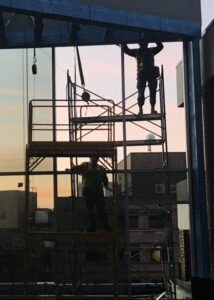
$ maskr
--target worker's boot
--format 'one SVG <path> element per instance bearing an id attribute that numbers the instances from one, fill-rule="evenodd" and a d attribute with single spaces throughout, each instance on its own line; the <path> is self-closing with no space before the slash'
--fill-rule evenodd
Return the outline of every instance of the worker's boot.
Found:
<path id="1" fill-rule="evenodd" d="M 143 110 L 142 106 L 139 106 L 139 110 L 138 114 L 141 115 L 143 114 Z"/>
<path id="2" fill-rule="evenodd" d="M 151 106 L 151 114 L 157 114 L 157 112 L 154 108 L 154 106 Z"/>

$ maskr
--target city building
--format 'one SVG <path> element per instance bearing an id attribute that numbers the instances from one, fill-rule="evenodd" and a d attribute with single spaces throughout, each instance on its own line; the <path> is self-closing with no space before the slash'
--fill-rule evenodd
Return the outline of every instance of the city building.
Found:
<path id="1" fill-rule="evenodd" d="M 25 217 L 25 193 L 24 191 L 14 190 L 10 190 L 6 191 L 0 191 L 0 235 L 4 231 L 10 232 L 14 231 L 20 234 L 23 230 Z M 36 211 L 37 207 L 37 193 L 35 192 L 30 192 L 29 195 L 30 199 L 29 200 L 29 212 L 30 214 Z"/>
<path id="2" fill-rule="evenodd" d="M 127 158 L 128 164 L 128 195 L 129 225 L 130 254 L 131 278 L 132 282 L 164 282 L 164 274 L 163 267 L 165 267 L 167 259 L 167 245 L 169 237 L 169 232 L 172 228 L 172 236 L 170 237 L 173 241 L 175 260 L 175 275 L 178 279 L 180 275 L 179 234 L 177 219 L 177 184 L 183 181 L 185 183 L 180 191 L 186 190 L 186 153 L 168 153 L 169 166 L 172 171 L 168 173 L 168 177 L 163 171 L 162 164 L 162 153 L 158 152 L 146 152 L 142 153 L 130 153 Z M 84 202 L 82 198 L 63 197 L 58 199 L 58 219 L 59 229 L 64 231 L 79 230 L 86 233 L 88 226 L 88 219 Z M 126 275 L 122 272 L 126 259 L 126 215 L 124 191 L 124 173 L 118 174 L 118 198 L 117 217 L 119 238 L 118 245 L 118 253 L 120 282 L 126 282 Z M 105 251 L 97 245 L 87 243 L 87 250 L 83 250 L 81 256 L 81 265 L 88 265 L 89 276 L 84 280 L 98 280 L 97 275 L 104 267 L 107 268 L 107 264 L 111 266 L 110 253 Z M 106 206 L 111 225 L 113 221 L 111 196 L 108 190 L 106 200 Z M 123 166 L 123 160 L 118 165 L 119 171 Z M 90 272 L 90 268 L 94 269 L 94 276 Z M 170 208 L 170 221 L 167 217 Z M 105 279 L 110 281 L 110 277 L 106 276 Z M 164 265 L 161 259 L 165 260 Z M 102 283 L 102 275 L 100 279 Z"/>
<path id="3" fill-rule="evenodd" d="M 12 190 L 8 191 L 0 191 L 0 253 L 1 267 L 0 278 L 1 282 L 10 282 L 19 281 L 23 276 L 23 268 L 24 246 L 23 236 L 24 232 L 25 212 L 25 192 L 17 190 Z M 37 207 L 37 192 L 29 192 L 29 218 L 36 211 Z"/>
<path id="4" fill-rule="evenodd" d="M 154 280 L 158 281 L 163 280 L 164 276 L 163 271 L 163 265 L 161 265 L 161 248 L 163 251 L 163 258 L 166 259 L 166 245 L 170 237 L 173 241 L 174 252 L 175 274 L 176 278 L 180 277 L 179 270 L 179 235 L 177 219 L 177 184 L 186 178 L 185 167 L 186 169 L 186 154 L 177 152 L 168 152 L 168 158 L 169 170 L 175 170 L 166 174 L 161 172 L 164 170 L 162 164 L 162 153 L 158 152 L 147 152 L 143 153 L 130 153 L 127 158 L 128 180 L 128 188 L 130 191 L 128 199 L 129 211 L 129 220 L 130 246 L 132 254 L 134 253 L 135 259 L 132 264 L 133 269 L 137 270 L 141 281 Z M 124 174 L 119 175 L 119 183 L 121 186 L 121 192 L 124 193 Z M 123 166 L 123 161 L 118 164 L 120 170 Z M 120 218 L 124 219 L 124 215 L 119 210 Z M 168 236 L 170 230 L 172 230 L 172 237 Z M 168 216 L 169 209 L 171 217 L 169 221 Z M 120 208 L 124 205 L 121 200 Z"/>

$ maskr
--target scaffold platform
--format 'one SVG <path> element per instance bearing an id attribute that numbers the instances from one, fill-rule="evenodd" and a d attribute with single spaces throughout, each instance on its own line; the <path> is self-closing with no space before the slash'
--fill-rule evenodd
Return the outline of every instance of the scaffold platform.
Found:
<path id="1" fill-rule="evenodd" d="M 68 142 L 58 142 L 46 141 L 44 142 L 40 141 L 38 142 L 34 141 L 29 143 L 28 150 L 28 155 L 32 157 L 86 157 L 96 155 L 100 155 L 104 157 L 107 156 L 111 156 L 115 151 L 115 143 L 113 142 Z"/>

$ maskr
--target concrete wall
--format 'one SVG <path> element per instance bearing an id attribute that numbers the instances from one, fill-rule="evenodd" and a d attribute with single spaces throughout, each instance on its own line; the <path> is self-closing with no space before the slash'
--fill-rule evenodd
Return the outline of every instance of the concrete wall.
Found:
<path id="1" fill-rule="evenodd" d="M 142 0 L 81 0 L 78 2 L 91 5 L 103 6 L 109 8 L 132 11 L 145 15 L 157 15 L 163 17 L 189 20 L 196 21 L 200 20 L 201 16 L 200 5 L 200 0 Z"/>
<path id="2" fill-rule="evenodd" d="M 205 156 L 206 178 L 207 200 L 208 220 L 209 232 L 210 254 L 211 276 L 212 280 L 214 277 L 214 171 L 214 162 L 213 158 L 214 146 L 214 135 L 213 133 L 214 121 L 213 117 L 214 113 L 214 41 L 214 21 L 208 27 L 202 39 L 201 44 L 201 52 L 202 74 L 202 80 L 203 102 L 203 115 L 205 147 Z"/>
<path id="3" fill-rule="evenodd" d="M 202 79 L 202 85 L 204 85 L 213 75 L 214 77 L 214 41 L 214 20 L 207 28 L 205 32 L 201 41 L 201 59 Z"/>
<path id="4" fill-rule="evenodd" d="M 162 169 L 162 153 L 152 152 L 154 153 L 149 152 L 147 153 L 131 153 L 131 170 L 142 170 L 142 173 L 133 174 L 131 174 L 132 196 L 139 199 L 143 200 L 164 200 L 167 194 L 168 199 L 172 200 L 176 200 L 176 184 L 186 178 L 186 172 L 178 172 L 180 173 L 173 172 L 169 173 L 169 186 L 166 185 L 166 178 L 165 174 L 159 173 L 143 173 L 145 169 L 147 172 L 148 170 L 152 171 Z M 186 165 L 185 153 L 177 152 L 171 152 L 167 155 L 169 156 L 169 169 L 185 169 Z M 169 191 L 167 190 L 169 187 Z"/>
<path id="5" fill-rule="evenodd" d="M 162 152 L 144 152 L 142 153 L 131 153 L 131 168 L 134 169 L 142 169 L 151 170 L 155 169 L 162 168 Z M 186 168 L 186 154 L 183 152 L 169 152 L 168 155 L 169 168 L 172 169 L 182 169 Z"/>
<path id="6" fill-rule="evenodd" d="M 0 228 L 17 228 L 18 224 L 18 215 L 17 200 L 18 199 L 14 198 L 14 195 L 2 194 L 1 192 L 0 209 Z"/>

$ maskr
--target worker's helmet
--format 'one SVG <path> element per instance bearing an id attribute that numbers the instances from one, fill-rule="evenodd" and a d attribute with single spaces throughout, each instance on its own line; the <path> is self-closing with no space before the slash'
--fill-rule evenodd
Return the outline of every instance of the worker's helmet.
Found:
<path id="1" fill-rule="evenodd" d="M 146 48 L 148 47 L 148 42 L 149 44 L 148 40 L 143 39 L 143 40 L 140 41 L 139 44 L 140 47 L 145 49 Z"/>
<path id="2" fill-rule="evenodd" d="M 140 41 L 139 40 L 139 45 L 140 47 L 145 49 L 146 48 L 148 47 L 149 39 L 148 40 L 148 35 L 144 33 Z"/>

